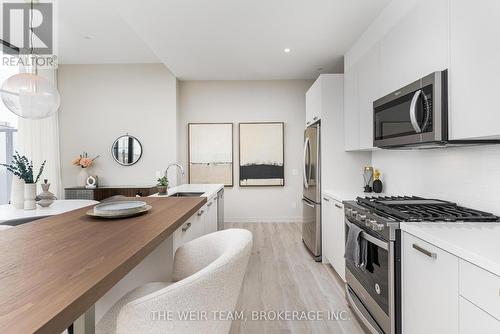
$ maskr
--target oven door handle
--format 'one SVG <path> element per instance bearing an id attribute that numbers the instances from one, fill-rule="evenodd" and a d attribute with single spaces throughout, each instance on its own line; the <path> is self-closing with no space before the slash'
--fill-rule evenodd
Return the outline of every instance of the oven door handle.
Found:
<path id="1" fill-rule="evenodd" d="M 367 233 L 362 231 L 360 234 L 361 238 L 365 239 L 366 240 L 387 251 L 389 250 L 389 244 L 376 238 L 372 236 Z"/>

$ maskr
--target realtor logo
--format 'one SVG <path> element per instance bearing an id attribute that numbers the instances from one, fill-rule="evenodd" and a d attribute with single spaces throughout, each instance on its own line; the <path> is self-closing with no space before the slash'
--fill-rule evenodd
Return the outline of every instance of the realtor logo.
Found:
<path id="1" fill-rule="evenodd" d="M 33 54 L 43 55 L 52 54 L 53 50 L 53 3 L 22 3 L 3 3 L 3 40 L 20 49 L 19 53 L 4 45 L 3 50 L 5 54 L 30 54 L 33 47 Z"/>

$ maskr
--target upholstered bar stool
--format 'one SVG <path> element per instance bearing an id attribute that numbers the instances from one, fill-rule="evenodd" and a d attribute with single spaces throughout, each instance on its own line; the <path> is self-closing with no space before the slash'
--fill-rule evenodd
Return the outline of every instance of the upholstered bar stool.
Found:
<path id="1" fill-rule="evenodd" d="M 234 311 L 252 248 L 252 235 L 250 231 L 242 229 L 228 229 L 203 236 L 185 244 L 177 249 L 174 260 L 173 282 L 160 282 L 148 283 L 133 290 L 120 299 L 104 316 L 96 326 L 96 333 L 101 334 L 171 333 L 180 334 L 205 333 L 210 334 L 227 334 L 232 322 L 218 319 L 213 312 L 221 312 Z M 192 316 L 199 319 L 191 320 L 180 319 L 179 315 L 188 313 Z"/>

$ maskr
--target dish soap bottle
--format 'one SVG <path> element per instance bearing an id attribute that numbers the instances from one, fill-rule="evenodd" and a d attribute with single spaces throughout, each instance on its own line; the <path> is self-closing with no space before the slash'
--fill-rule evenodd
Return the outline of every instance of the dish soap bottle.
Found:
<path id="1" fill-rule="evenodd" d="M 381 174 L 379 170 L 377 169 L 375 169 L 374 174 L 374 179 L 372 187 L 373 187 L 373 191 L 376 193 L 381 193 L 383 188 L 383 184 L 381 180 L 380 179 Z"/>

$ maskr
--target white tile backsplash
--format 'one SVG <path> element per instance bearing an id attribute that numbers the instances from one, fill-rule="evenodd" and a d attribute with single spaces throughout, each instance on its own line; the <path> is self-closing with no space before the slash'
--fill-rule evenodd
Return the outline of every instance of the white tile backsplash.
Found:
<path id="1" fill-rule="evenodd" d="M 384 184 L 384 191 L 393 194 L 402 194 L 438 198 L 457 202 L 458 204 L 481 210 L 487 211 L 500 215 L 500 145 L 491 145 L 487 146 L 476 146 L 427 150 L 395 151 L 383 150 L 372 152 L 372 166 L 381 170 Z"/>

